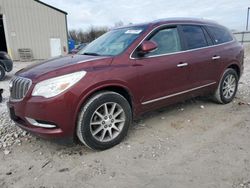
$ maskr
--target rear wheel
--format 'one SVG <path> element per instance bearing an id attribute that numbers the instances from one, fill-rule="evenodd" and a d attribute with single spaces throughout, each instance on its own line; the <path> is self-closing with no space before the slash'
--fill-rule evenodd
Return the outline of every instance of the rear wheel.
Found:
<path id="1" fill-rule="evenodd" d="M 238 87 L 238 83 L 239 79 L 237 73 L 234 69 L 230 68 L 228 68 L 224 73 L 221 79 L 218 87 L 214 95 L 214 97 L 215 101 L 222 104 L 226 104 L 232 101 L 234 98 L 236 94 Z"/>
<path id="2" fill-rule="evenodd" d="M 107 149 L 117 144 L 126 136 L 132 117 L 131 112 L 131 108 L 128 102 L 124 97 L 117 93 L 107 91 L 95 95 L 85 104 L 80 113 L 77 126 L 77 135 L 80 141 L 90 148 L 92 149 L 101 150 Z"/>
<path id="3" fill-rule="evenodd" d="M 0 65 L 0 81 L 4 79 L 5 75 L 5 71 L 4 67 Z"/>

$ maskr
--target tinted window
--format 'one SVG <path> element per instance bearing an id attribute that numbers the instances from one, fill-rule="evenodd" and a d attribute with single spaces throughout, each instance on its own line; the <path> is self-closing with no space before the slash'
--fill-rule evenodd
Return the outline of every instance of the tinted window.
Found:
<path id="1" fill-rule="evenodd" d="M 159 31 L 149 39 L 149 40 L 153 41 L 157 43 L 158 47 L 155 51 L 148 53 L 147 56 L 148 56 L 171 53 L 176 52 L 181 50 L 180 40 L 179 37 L 177 28 L 166 28 L 168 29 L 163 29 Z"/>
<path id="2" fill-rule="evenodd" d="M 194 49 L 203 47 L 208 46 L 207 41 L 205 37 L 203 29 L 199 26 L 197 26 L 183 25 L 182 28 L 183 33 L 186 43 L 188 49 Z"/>
<path id="3" fill-rule="evenodd" d="M 215 42 L 217 44 L 219 44 L 227 42 L 234 40 L 233 39 L 231 35 L 228 30 L 222 27 L 218 27 L 208 26 L 207 27 L 210 33 L 214 36 Z"/>
<path id="4" fill-rule="evenodd" d="M 203 31 L 205 35 L 207 43 L 209 46 L 213 45 L 213 42 L 210 36 L 206 30 L 207 29 L 203 28 Z"/>

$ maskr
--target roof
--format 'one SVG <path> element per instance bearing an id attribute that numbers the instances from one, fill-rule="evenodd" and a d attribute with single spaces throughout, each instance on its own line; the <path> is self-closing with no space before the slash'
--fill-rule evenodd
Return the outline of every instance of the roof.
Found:
<path id="1" fill-rule="evenodd" d="M 62 10 L 50 5 L 43 2 L 39 0 L 33 0 L 36 2 L 48 7 L 53 9 L 66 15 L 68 14 L 68 13 Z"/>
<path id="2" fill-rule="evenodd" d="M 188 23 L 192 24 L 193 23 L 200 24 L 204 24 L 219 25 L 218 23 L 212 20 L 205 19 L 201 18 L 181 17 L 175 17 L 171 18 L 168 18 L 160 19 L 149 22 L 142 23 L 129 25 L 118 27 L 114 29 L 125 28 L 127 28 L 137 26 L 149 26 L 149 25 L 153 26 L 157 26 L 162 24 L 175 23 Z"/>
<path id="3" fill-rule="evenodd" d="M 205 19 L 201 18 L 197 18 L 185 17 L 175 17 L 171 18 L 159 19 L 152 22 L 151 23 L 155 24 L 159 23 L 176 22 L 188 22 L 199 23 L 203 23 L 218 24 L 218 23 L 212 20 Z"/>

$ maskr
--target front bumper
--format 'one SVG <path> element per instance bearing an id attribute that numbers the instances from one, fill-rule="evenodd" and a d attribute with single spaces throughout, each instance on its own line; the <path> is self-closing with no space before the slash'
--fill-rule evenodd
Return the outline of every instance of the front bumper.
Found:
<path id="1" fill-rule="evenodd" d="M 75 121 L 74 113 L 75 101 L 74 97 L 70 95 L 66 97 L 63 95 L 54 99 L 47 100 L 41 97 L 32 97 L 28 99 L 24 99 L 21 101 L 11 101 L 11 100 L 7 103 L 11 119 L 20 127 L 25 130 L 29 132 L 44 138 L 59 139 L 73 140 L 75 127 Z M 32 119 L 39 124 L 44 125 L 55 125 L 50 127 L 42 127 L 33 123 Z"/>

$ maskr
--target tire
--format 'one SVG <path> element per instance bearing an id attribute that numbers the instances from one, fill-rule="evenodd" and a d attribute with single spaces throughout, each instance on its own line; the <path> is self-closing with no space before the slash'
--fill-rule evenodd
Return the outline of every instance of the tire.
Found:
<path id="1" fill-rule="evenodd" d="M 5 70 L 3 66 L 1 64 L 0 67 L 0 81 L 2 81 L 5 77 Z"/>
<path id="2" fill-rule="evenodd" d="M 226 69 L 221 79 L 218 87 L 215 93 L 214 94 L 214 101 L 220 104 L 226 104 L 231 102 L 234 98 L 236 94 L 238 88 L 238 84 L 239 78 L 237 73 L 234 69 L 230 68 Z M 230 84 L 231 82 L 231 86 Z M 230 88 L 232 89 L 229 89 Z"/>
<path id="3" fill-rule="evenodd" d="M 76 133 L 77 131 L 77 136 L 81 142 L 91 149 L 96 150 L 104 150 L 112 147 L 116 145 L 121 142 L 127 133 L 132 120 L 132 115 L 131 108 L 127 100 L 121 95 L 117 93 L 108 91 L 103 91 L 105 92 L 98 93 L 91 97 L 87 102 L 82 108 L 79 114 L 78 119 Z"/>

